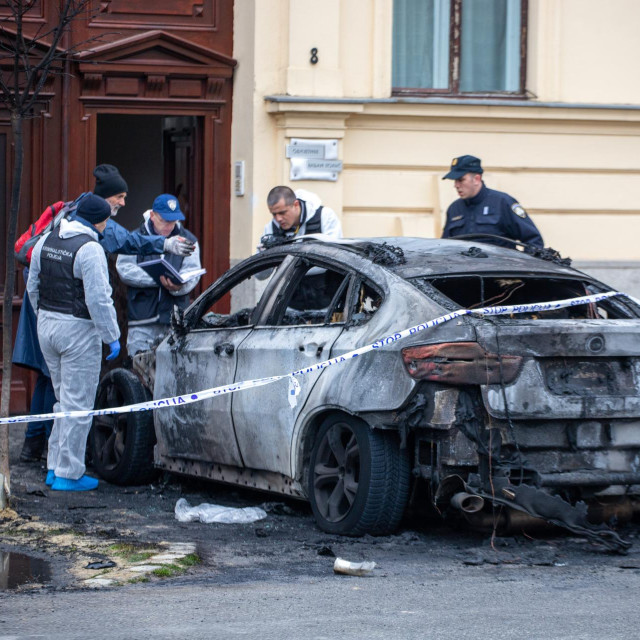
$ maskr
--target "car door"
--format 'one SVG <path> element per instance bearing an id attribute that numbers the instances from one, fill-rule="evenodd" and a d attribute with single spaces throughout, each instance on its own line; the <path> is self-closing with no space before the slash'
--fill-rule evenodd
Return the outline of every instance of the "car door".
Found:
<path id="1" fill-rule="evenodd" d="M 233 383 L 236 372 L 238 350 L 251 333 L 255 320 L 279 281 L 280 259 L 277 264 L 262 262 L 227 278 L 218 286 L 211 287 L 187 312 L 186 323 L 191 328 L 181 336 L 170 336 L 157 348 L 154 399 L 176 396 Z M 231 412 L 232 393 L 197 402 L 156 412 L 155 428 L 161 455 L 207 461 L 236 466 L 244 466 L 235 436 Z M 226 313 L 213 312 L 213 307 L 230 311 Z"/>
<path id="2" fill-rule="evenodd" d="M 337 271 L 306 258 L 294 264 L 287 288 L 283 288 L 263 323 L 259 323 L 239 347 L 236 381 L 283 374 L 308 367 L 330 358 L 333 344 L 344 329 L 346 318 L 346 304 L 351 278 L 346 271 Z M 301 387 L 296 406 L 292 408 L 289 403 L 288 379 L 233 395 L 232 410 L 238 444 L 246 467 L 277 472 L 287 475 L 291 473 L 290 451 L 295 422 L 310 392 L 323 371 L 316 371 L 296 378 Z"/>

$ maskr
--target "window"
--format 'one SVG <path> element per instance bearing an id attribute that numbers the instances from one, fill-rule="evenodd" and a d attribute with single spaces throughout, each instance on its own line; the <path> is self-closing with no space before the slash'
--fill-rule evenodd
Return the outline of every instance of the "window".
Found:
<path id="1" fill-rule="evenodd" d="M 226 328 L 248 326 L 254 324 L 268 295 L 267 290 L 273 279 L 275 271 L 282 259 L 281 258 L 271 263 L 263 263 L 233 278 L 231 282 L 222 287 L 213 286 L 198 299 L 188 313 L 187 324 L 197 329 Z M 219 312 L 228 309 L 229 313 Z"/>
<path id="2" fill-rule="evenodd" d="M 356 289 L 357 296 L 355 301 L 354 310 L 351 320 L 353 325 L 361 325 L 368 321 L 376 312 L 380 307 L 383 301 L 382 296 L 369 284 L 365 282 L 359 282 Z"/>
<path id="3" fill-rule="evenodd" d="M 394 95 L 472 95 L 501 94 L 522 95 L 524 91 L 527 0 L 394 0 L 393 19 L 393 55 L 392 82 Z"/>
<path id="4" fill-rule="evenodd" d="M 283 298 L 275 305 L 272 324 L 277 325 L 321 325 L 345 323 L 346 303 L 350 280 L 349 276 L 334 270 L 315 265 L 307 260 L 301 260 L 294 272 L 291 285 L 285 290 Z"/>
<path id="5" fill-rule="evenodd" d="M 425 276 L 408 279 L 411 283 L 428 296 L 435 299 L 446 307 L 472 309 L 489 306 L 534 304 L 542 300 L 549 301 L 560 300 L 599 293 L 599 289 L 587 282 L 566 278 L 557 278 L 542 276 L 501 276 L 493 274 L 474 273 L 469 275 L 461 276 L 456 275 L 431 277 Z M 510 316 L 497 316 L 490 321 L 499 323 L 535 319 L 584 319 L 595 320 L 633 318 L 638 317 L 638 310 L 630 301 L 612 298 L 589 304 L 572 306 L 564 308 L 514 314 Z M 443 303 L 434 296 L 434 290 L 443 294 L 455 304 L 451 305 Z"/>

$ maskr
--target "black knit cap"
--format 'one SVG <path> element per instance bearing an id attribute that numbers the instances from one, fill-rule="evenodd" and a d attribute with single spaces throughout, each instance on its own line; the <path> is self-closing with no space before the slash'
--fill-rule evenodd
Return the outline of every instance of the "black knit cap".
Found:
<path id="1" fill-rule="evenodd" d="M 111 208 L 108 202 L 103 198 L 94 194 L 88 194 L 81 199 L 76 210 L 76 215 L 81 218 L 94 225 L 102 222 L 110 217 L 111 212 Z"/>
<path id="2" fill-rule="evenodd" d="M 121 193 L 128 192 L 128 186 L 115 166 L 108 164 L 102 164 L 95 167 L 93 174 L 96 178 L 96 184 L 93 192 L 97 195 L 106 198 Z"/>

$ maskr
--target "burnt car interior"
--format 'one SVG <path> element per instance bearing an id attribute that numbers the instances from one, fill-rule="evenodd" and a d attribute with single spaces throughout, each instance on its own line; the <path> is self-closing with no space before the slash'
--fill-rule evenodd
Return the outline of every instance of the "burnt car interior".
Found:
<path id="1" fill-rule="evenodd" d="M 290 285 L 282 289 L 282 294 L 275 303 L 273 312 L 267 322 L 270 325 L 278 325 L 292 326 L 306 324 L 310 325 L 343 323 L 345 320 L 347 295 L 350 278 L 348 274 L 332 269 L 322 267 L 307 260 L 300 260 L 293 272 Z"/>
<path id="2" fill-rule="evenodd" d="M 282 258 L 274 262 L 264 263 L 240 274 L 222 290 L 212 290 L 210 296 L 205 296 L 189 311 L 186 319 L 188 329 L 213 329 L 251 326 L 258 320 L 273 292 L 278 291 L 265 324 L 271 326 L 321 325 L 338 324 L 361 325 L 368 321 L 379 308 L 383 300 L 382 294 L 370 283 L 348 273 L 308 259 L 299 259 L 290 271 L 291 259 L 279 269 Z M 274 277 L 277 272 L 287 280 L 281 287 Z M 228 313 L 220 312 L 219 309 L 230 309 Z"/>
<path id="3" fill-rule="evenodd" d="M 322 273 L 318 273 L 318 266 L 309 266 L 308 263 L 295 280 L 294 287 L 280 306 L 276 305 L 274 313 L 268 324 L 277 325 L 321 325 L 346 323 L 350 325 L 360 325 L 369 320 L 382 304 L 382 295 L 370 284 L 358 278 L 353 278 L 346 274 L 330 269 L 321 269 Z"/>
<path id="4" fill-rule="evenodd" d="M 242 272 L 223 289 L 212 290 L 209 296 L 203 296 L 196 305 L 189 311 L 187 320 L 189 328 L 202 329 L 225 328 L 249 326 L 255 323 L 265 304 L 273 282 L 273 277 L 283 259 L 278 260 L 257 266 L 250 270 Z M 229 309 L 227 313 L 213 310 L 218 309 Z"/>
<path id="5" fill-rule="evenodd" d="M 371 285 L 364 281 L 360 281 L 355 288 L 356 292 L 356 299 L 353 313 L 351 319 L 351 324 L 358 326 L 368 321 L 382 305 L 383 299 L 382 295 Z"/>
<path id="6" fill-rule="evenodd" d="M 491 274 L 471 273 L 472 274 L 414 278 L 410 280 L 415 286 L 428 295 L 433 295 L 434 289 L 443 295 L 460 308 L 472 309 L 488 306 L 530 304 L 541 302 L 553 301 L 589 295 L 598 292 L 588 283 L 576 279 L 553 278 L 533 275 L 519 276 L 507 276 Z M 618 319 L 638 317 L 627 302 L 619 299 L 608 299 L 596 303 L 553 310 L 514 314 L 511 318 L 516 319 Z M 504 316 L 495 320 L 509 321 L 510 317 Z"/>

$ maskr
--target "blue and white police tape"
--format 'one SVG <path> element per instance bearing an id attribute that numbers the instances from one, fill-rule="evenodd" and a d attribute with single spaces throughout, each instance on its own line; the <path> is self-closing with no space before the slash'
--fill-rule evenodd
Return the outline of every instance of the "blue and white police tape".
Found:
<path id="1" fill-rule="evenodd" d="M 625 296 L 640 305 L 640 300 L 621 292 L 609 291 L 609 292 L 549 302 L 489 307 L 477 309 L 461 309 L 395 333 L 391 334 L 372 343 L 344 354 L 286 374 L 239 382 L 173 397 L 155 400 L 119 407 L 113 407 L 102 409 L 67 411 L 35 415 L 9 417 L 0 419 L 0 424 L 11 424 L 53 419 L 65 417 L 91 417 L 152 410 L 189 404 L 222 395 L 269 384 L 284 379 L 289 379 L 288 397 L 292 408 L 296 406 L 296 398 L 300 392 L 300 384 L 294 377 L 306 375 L 319 370 L 346 362 L 351 359 L 394 343 L 398 341 L 465 315 L 504 315 L 522 313 L 543 312 L 568 307 L 594 303 L 616 296 Z"/>

